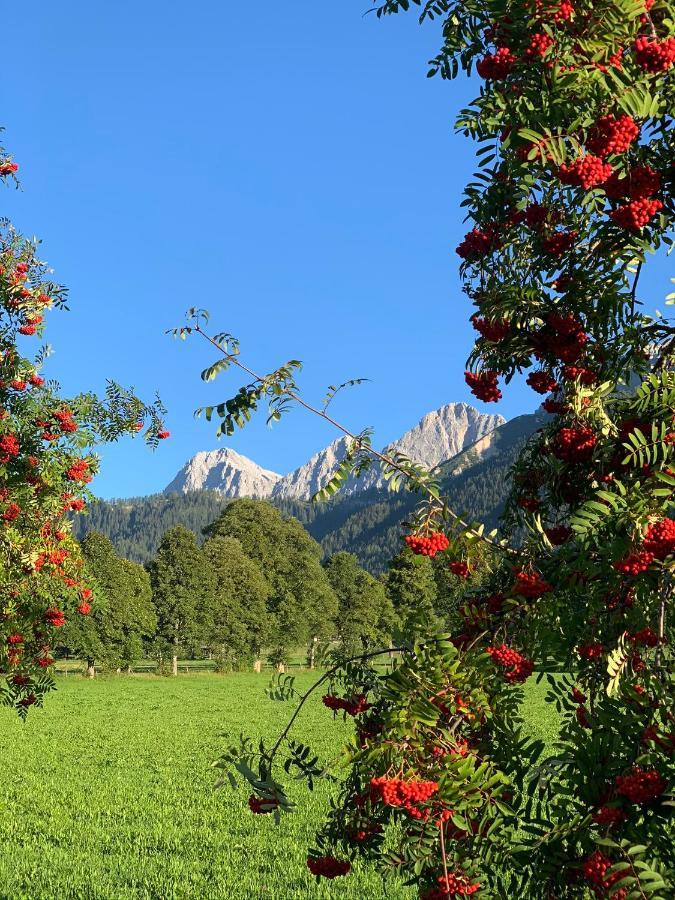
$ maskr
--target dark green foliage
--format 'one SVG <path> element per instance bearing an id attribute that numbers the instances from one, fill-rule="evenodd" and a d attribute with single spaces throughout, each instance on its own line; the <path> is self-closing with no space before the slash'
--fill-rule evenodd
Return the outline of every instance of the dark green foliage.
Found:
<path id="1" fill-rule="evenodd" d="M 157 640 L 160 650 L 174 656 L 191 651 L 207 636 L 209 629 L 209 618 L 212 607 L 216 580 L 211 565 L 198 545 L 194 533 L 180 525 L 166 532 L 162 540 L 157 553 L 149 568 L 153 599 L 157 615 Z"/>
<path id="2" fill-rule="evenodd" d="M 321 563 L 322 549 L 296 519 L 283 517 L 280 511 L 265 501 L 242 499 L 231 502 L 215 522 L 206 529 L 207 538 L 227 537 L 239 540 L 245 554 L 258 565 L 267 582 L 271 643 L 284 651 L 316 639 L 332 638 L 337 610 L 337 601 Z"/>
<path id="3" fill-rule="evenodd" d="M 213 536 L 204 544 L 203 553 L 215 576 L 215 585 L 210 606 L 205 610 L 206 628 L 206 639 L 215 655 L 222 660 L 223 666 L 236 668 L 243 658 L 257 658 L 269 639 L 269 620 L 267 615 L 268 583 L 258 564 L 247 556 L 240 542 L 236 538 L 224 536 Z"/>
<path id="4" fill-rule="evenodd" d="M 350 656 L 379 645 L 386 645 L 393 623 L 394 610 L 391 602 L 384 589 L 384 585 L 360 567 L 357 559 L 354 555 L 342 551 L 329 558 L 325 564 L 325 570 L 338 602 L 337 631 L 344 654 Z"/>
<path id="5" fill-rule="evenodd" d="M 438 592 L 435 579 L 432 560 L 428 557 L 416 555 L 406 548 L 392 560 L 385 580 L 386 590 L 395 610 L 396 628 L 408 641 L 413 637 L 418 625 L 423 622 L 433 622 L 436 618 L 435 610 L 438 598 Z"/>
<path id="6" fill-rule="evenodd" d="M 82 542 L 82 553 L 88 571 L 96 588 L 95 600 L 90 616 L 73 616 L 64 629 L 60 639 L 65 647 L 91 661 L 114 667 L 127 666 L 143 656 L 143 639 L 153 636 L 157 624 L 153 606 L 149 579 L 146 571 L 138 564 L 117 556 L 110 540 L 101 534 L 90 532 Z"/>

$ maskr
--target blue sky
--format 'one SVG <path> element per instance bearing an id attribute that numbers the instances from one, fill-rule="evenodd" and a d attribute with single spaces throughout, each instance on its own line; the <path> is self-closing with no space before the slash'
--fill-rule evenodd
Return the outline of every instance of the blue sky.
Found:
<path id="1" fill-rule="evenodd" d="M 449 401 L 472 399 L 463 381 L 464 362 L 472 342 L 468 305 L 460 292 L 454 248 L 466 230 L 458 204 L 473 167 L 473 148 L 451 130 L 455 111 L 471 98 L 475 86 L 463 80 L 450 84 L 426 77 L 426 63 L 440 44 L 435 27 L 419 27 L 413 14 L 380 21 L 365 13 L 369 0 L 296 0 L 286 3 L 236 3 L 208 0 L 190 5 L 154 0 L 102 4 L 81 0 L 40 5 L 27 35 L 25 10 L 17 3 L 3 11 L 5 143 L 21 166 L 22 191 L 3 193 L 4 209 L 22 231 L 42 237 L 44 255 L 71 291 L 71 313 L 52 315 L 48 336 L 56 351 L 47 371 L 69 392 L 104 388 L 106 377 L 134 386 L 143 397 L 159 391 L 167 407 L 171 437 L 154 455 L 132 440 L 108 450 L 94 489 L 101 497 L 143 495 L 161 490 L 192 453 L 217 446 L 213 426 L 191 418 L 194 407 L 229 397 L 241 383 L 235 374 L 206 387 L 198 374 L 212 359 L 205 347 L 173 342 L 163 331 L 180 323 L 188 306 L 208 307 L 215 327 L 240 336 L 243 359 L 265 371 L 294 356 L 305 362 L 301 382 L 308 398 L 321 399 L 326 385 L 361 376 L 373 380 L 336 400 L 334 413 L 356 429 L 372 424 L 381 445 L 415 424 L 423 414 Z M 278 473 L 291 470 L 335 437 L 329 427 L 297 410 L 270 431 L 261 420 L 227 442 L 235 449 Z M 532 391 L 514 384 L 500 404 L 481 408 L 510 417 L 536 406 Z M 647 281 L 659 300 L 669 289 L 664 265 L 650 268 Z"/>

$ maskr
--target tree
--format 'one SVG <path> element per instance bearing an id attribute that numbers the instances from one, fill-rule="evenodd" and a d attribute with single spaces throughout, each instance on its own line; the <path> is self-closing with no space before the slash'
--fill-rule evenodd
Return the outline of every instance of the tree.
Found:
<path id="1" fill-rule="evenodd" d="M 48 315 L 66 306 L 66 290 L 51 279 L 49 268 L 39 259 L 37 241 L 24 239 L 4 218 L 0 223 L 0 547 L 3 612 L 0 639 L 0 674 L 5 677 L 1 698 L 24 718 L 32 705 L 41 705 L 45 695 L 53 686 L 51 648 L 61 640 L 61 629 L 88 614 L 90 589 L 82 580 L 82 561 L 71 531 L 70 516 L 84 510 L 90 495 L 88 487 L 99 464 L 93 453 L 95 445 L 143 430 L 151 446 L 168 435 L 161 422 L 162 404 L 145 405 L 131 392 L 110 382 L 104 399 L 87 392 L 66 400 L 55 383 L 42 374 L 49 353 L 43 343 Z M 17 165 L 0 146 L 0 182 L 16 182 Z"/>
<path id="2" fill-rule="evenodd" d="M 217 520 L 204 531 L 208 538 L 228 537 L 237 539 L 248 557 L 256 563 L 266 579 L 268 587 L 268 632 L 277 662 L 286 661 L 290 649 L 330 637 L 334 634 L 337 602 L 321 563 L 322 549 L 297 520 L 290 518 L 285 519 L 277 509 L 264 501 L 241 499 L 230 503 Z"/>
<path id="3" fill-rule="evenodd" d="M 393 624 L 394 612 L 391 601 L 387 595 L 383 584 L 360 567 L 356 558 L 352 553 L 338 552 L 327 560 L 324 565 L 327 576 L 338 602 L 337 631 L 344 655 L 350 656 L 386 642 Z"/>
<path id="4" fill-rule="evenodd" d="M 396 630 L 408 638 L 419 632 L 422 623 L 429 623 L 435 621 L 435 610 L 438 594 L 431 558 L 416 555 L 406 548 L 399 553 L 391 562 L 385 581 L 385 589 L 393 607 L 396 619 Z"/>
<path id="5" fill-rule="evenodd" d="M 167 531 L 149 568 L 153 602 L 157 618 L 157 636 L 161 653 L 169 652 L 172 659 L 172 673 L 177 676 L 177 664 L 179 652 L 194 648 L 197 643 L 205 638 L 208 632 L 208 610 L 212 607 L 215 588 L 215 577 L 209 562 L 197 544 L 194 534 L 181 525 Z"/>
<path id="6" fill-rule="evenodd" d="M 245 554 L 241 544 L 235 537 L 213 536 L 203 545 L 203 553 L 215 576 L 215 586 L 210 607 L 207 611 L 208 629 L 208 639 L 232 665 L 240 665 L 243 659 L 252 657 L 257 661 L 269 637 L 269 626 L 267 614 L 268 584 L 258 564 Z"/>
<path id="7" fill-rule="evenodd" d="M 149 577 L 141 566 L 117 556 L 109 539 L 95 532 L 89 532 L 81 543 L 82 553 L 91 584 L 96 586 L 93 611 L 85 617 L 80 617 L 65 627 L 61 642 L 86 658 L 88 674 L 93 677 L 97 660 L 111 667 L 131 666 L 143 653 L 143 639 L 153 636 L 157 624 L 152 602 Z"/>

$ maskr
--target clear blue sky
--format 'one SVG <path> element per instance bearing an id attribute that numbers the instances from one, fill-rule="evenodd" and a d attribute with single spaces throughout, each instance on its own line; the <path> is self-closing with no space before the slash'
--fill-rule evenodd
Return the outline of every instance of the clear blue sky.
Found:
<path id="1" fill-rule="evenodd" d="M 447 402 L 472 399 L 463 381 L 464 361 L 472 342 L 468 303 L 460 293 L 454 248 L 466 230 L 458 204 L 473 167 L 473 147 L 452 133 L 453 113 L 473 95 L 474 84 L 426 79 L 426 63 L 440 45 L 437 28 L 419 27 L 413 14 L 380 21 L 365 13 L 369 0 L 291 0 L 285 3 L 238 3 L 206 0 L 188 5 L 158 0 L 122 0 L 113 4 L 64 0 L 40 5 L 29 25 L 21 3 L 3 10 L 4 141 L 21 166 L 22 192 L 4 191 L 4 210 L 23 231 L 43 238 L 44 255 L 71 290 L 71 313 L 52 315 L 48 336 L 56 351 L 47 371 L 69 391 L 104 388 L 106 376 L 134 386 L 145 397 L 158 390 L 168 407 L 171 438 L 154 455 L 132 440 L 104 452 L 104 468 L 94 487 L 99 496 L 129 496 L 161 490 L 192 453 L 217 446 L 213 426 L 192 419 L 193 407 L 229 397 L 240 383 L 235 375 L 205 387 L 198 374 L 212 359 L 203 347 L 175 343 L 163 334 L 193 305 L 208 307 L 215 326 L 240 336 L 244 358 L 264 371 L 293 356 L 305 362 L 302 384 L 309 397 L 320 398 L 327 384 L 361 376 L 373 379 L 335 403 L 335 413 L 356 428 L 372 424 L 382 445 L 416 423 L 423 414 Z M 292 470 L 336 435 L 298 410 L 270 431 L 260 422 L 229 441 L 233 448 L 278 473 Z M 500 404 L 481 408 L 510 417 L 537 405 L 531 390 L 514 384 Z M 665 264 L 647 272 L 657 301 L 668 291 Z"/>

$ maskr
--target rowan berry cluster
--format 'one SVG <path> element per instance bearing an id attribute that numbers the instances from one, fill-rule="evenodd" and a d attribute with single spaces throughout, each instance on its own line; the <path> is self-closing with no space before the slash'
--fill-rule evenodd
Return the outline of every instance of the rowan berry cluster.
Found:
<path id="1" fill-rule="evenodd" d="M 668 785 L 667 780 L 655 769 L 645 769 L 639 766 L 635 766 L 626 774 L 616 776 L 614 780 L 618 794 L 625 797 L 631 802 L 637 804 L 643 804 L 648 803 L 662 795 Z"/>
<path id="2" fill-rule="evenodd" d="M 63 627 L 66 621 L 64 612 L 57 608 L 50 608 L 46 610 L 44 617 L 45 622 L 53 627 L 58 628 Z"/>
<path id="3" fill-rule="evenodd" d="M 449 564 L 449 569 L 453 574 L 457 576 L 465 579 L 469 577 L 471 573 L 468 564 L 464 561 L 454 561 Z"/>
<path id="4" fill-rule="evenodd" d="M 449 545 L 449 540 L 446 534 L 442 532 L 433 532 L 427 535 L 417 534 L 407 535 L 404 539 L 409 549 L 415 554 L 433 557 L 438 553 L 446 550 Z"/>
<path id="5" fill-rule="evenodd" d="M 471 883 L 469 878 L 462 872 L 455 871 L 438 876 L 438 886 L 433 887 L 426 891 L 421 896 L 421 900 L 450 900 L 450 898 L 454 898 L 471 895 L 477 892 L 481 887 L 481 883 Z"/>
<path id="6" fill-rule="evenodd" d="M 639 135 L 639 127 L 633 118 L 627 114 L 623 114 L 617 117 L 610 114 L 598 119 L 589 133 L 585 143 L 588 150 L 594 155 L 603 159 L 611 155 L 622 154 L 626 152 Z"/>
<path id="7" fill-rule="evenodd" d="M 426 803 L 438 790 L 438 785 L 436 781 L 411 779 L 407 780 L 383 776 L 370 779 L 370 797 L 372 802 L 381 802 L 392 807 L 407 807 L 408 805 Z"/>
<path id="8" fill-rule="evenodd" d="M 649 166 L 639 165 L 629 170 L 625 177 L 620 177 L 619 173 L 614 173 L 602 186 L 608 198 L 617 200 L 628 197 L 632 200 L 638 200 L 653 197 L 661 188 L 661 174 Z"/>
<path id="9" fill-rule="evenodd" d="M 665 517 L 664 518 L 649 525 L 646 532 L 642 545 L 645 551 L 652 553 L 658 560 L 663 560 L 668 556 L 675 552 L 675 520 Z"/>
<path id="10" fill-rule="evenodd" d="M 644 199 L 634 200 L 618 207 L 609 214 L 609 217 L 618 225 L 625 230 L 638 231 L 649 223 L 652 218 L 662 209 L 663 205 L 662 201 L 657 198 L 648 199 Z"/>
<path id="11" fill-rule="evenodd" d="M 564 427 L 559 430 L 551 442 L 551 451 L 556 458 L 569 464 L 585 462 L 592 458 L 594 449 L 597 443 L 597 437 L 591 428 L 583 426 Z"/>
<path id="12" fill-rule="evenodd" d="M 501 246 L 498 234 L 498 230 L 493 226 L 485 226 L 483 229 L 476 227 L 466 234 L 463 240 L 456 248 L 456 253 L 463 259 L 472 261 L 479 259 L 497 249 Z"/>
<path id="13" fill-rule="evenodd" d="M 43 429 L 42 436 L 43 440 L 51 443 L 58 440 L 65 434 L 75 433 L 78 429 L 78 423 L 74 420 L 72 411 L 67 409 L 58 409 L 52 412 L 49 420 L 38 419 L 34 424 Z"/>
<path id="14" fill-rule="evenodd" d="M 545 254 L 555 257 L 561 257 L 570 250 L 574 245 L 578 235 L 575 229 L 570 231 L 557 231 L 542 240 L 542 249 Z"/>
<path id="15" fill-rule="evenodd" d="M 555 546 L 559 546 L 565 543 L 572 535 L 572 529 L 567 526 L 559 525 L 545 528 L 545 533 L 550 543 Z"/>
<path id="16" fill-rule="evenodd" d="M 501 80 L 506 78 L 512 71 L 516 62 L 516 58 L 512 51 L 506 47 L 500 47 L 493 53 L 489 53 L 476 63 L 476 69 L 480 77 L 487 80 Z"/>
<path id="17" fill-rule="evenodd" d="M 565 365 L 562 370 L 562 378 L 566 381 L 578 381 L 581 385 L 588 386 L 593 385 L 597 380 L 597 374 L 587 367 L 581 366 Z"/>
<path id="18" fill-rule="evenodd" d="M 634 551 L 624 558 L 613 563 L 613 567 L 620 573 L 632 576 L 636 576 L 648 570 L 654 561 L 654 554 L 648 551 L 639 549 Z"/>
<path id="19" fill-rule="evenodd" d="M 322 697 L 323 704 L 328 708 L 334 711 L 345 711 L 348 715 L 355 716 L 360 714 L 371 708 L 371 704 L 368 703 L 365 694 L 360 694 L 356 695 L 351 698 L 341 698 L 334 695 L 327 694 Z"/>
<path id="20" fill-rule="evenodd" d="M 670 37 L 660 40 L 642 36 L 637 38 L 633 46 L 636 62 L 645 71 L 655 74 L 667 71 L 675 62 L 675 37 Z"/>
<path id="21" fill-rule="evenodd" d="M 601 643 L 597 642 L 593 643 L 582 645 L 577 648 L 577 652 L 582 659 L 589 661 L 600 658 L 604 655 L 605 649 Z"/>
<path id="22" fill-rule="evenodd" d="M 529 386 L 538 393 L 543 394 L 556 391 L 558 388 L 558 384 L 554 377 L 547 371 L 542 370 L 531 373 L 526 380 Z"/>
<path id="23" fill-rule="evenodd" d="M 552 585 L 536 573 L 517 570 L 514 572 L 515 580 L 511 588 L 511 592 L 530 599 L 537 599 L 553 590 Z"/>
<path id="24" fill-rule="evenodd" d="M 66 478 L 70 481 L 81 483 L 83 484 L 91 482 L 93 477 L 90 471 L 88 460 L 83 459 L 79 459 L 68 468 L 66 472 Z"/>
<path id="25" fill-rule="evenodd" d="M 608 871 L 613 865 L 612 861 L 600 851 L 597 850 L 582 862 L 582 874 L 585 880 L 594 888 L 595 892 L 601 896 L 608 895 L 615 883 L 622 877 L 622 873 L 615 873 L 608 875 Z M 626 890 L 622 888 L 611 894 L 612 898 L 622 900 L 626 895 Z"/>
<path id="26" fill-rule="evenodd" d="M 537 32 L 532 35 L 529 43 L 523 54 L 523 59 L 528 62 L 544 58 L 549 49 L 555 44 L 554 39 L 548 34 L 544 32 Z"/>
<path id="27" fill-rule="evenodd" d="M 623 810 L 617 807 L 602 806 L 592 813 L 592 818 L 593 822 L 599 825 L 605 825 L 612 826 L 626 820 L 627 816 Z"/>
<path id="28" fill-rule="evenodd" d="M 0 464 L 5 465 L 13 458 L 19 455 L 20 449 L 20 443 L 18 438 L 14 433 L 9 433 L 0 436 Z"/>
<path id="29" fill-rule="evenodd" d="M 558 176 L 561 182 L 568 185 L 579 186 L 586 190 L 601 185 L 609 179 L 613 172 L 612 166 L 604 162 L 600 157 L 589 153 L 579 158 L 569 165 L 565 164 L 561 165 L 558 171 Z"/>
<path id="30" fill-rule="evenodd" d="M 339 860 L 332 856 L 315 857 L 311 856 L 307 858 L 307 866 L 312 874 L 316 876 L 331 879 L 342 876 L 347 875 L 352 867 L 349 861 Z"/>
<path id="31" fill-rule="evenodd" d="M 494 662 L 503 669 L 508 670 L 504 672 L 504 678 L 511 683 L 522 683 L 531 675 L 534 668 L 532 660 L 522 656 L 519 652 L 503 644 L 500 645 L 488 647 L 486 652 L 491 655 Z"/>
<path id="32" fill-rule="evenodd" d="M 17 172 L 19 168 L 18 164 L 8 160 L 4 160 L 4 161 L 0 163 L 0 176 L 3 177 L 13 174 Z"/>
<path id="33" fill-rule="evenodd" d="M 278 801 L 273 798 L 261 798 L 252 793 L 248 799 L 248 805 L 251 811 L 255 814 L 268 814 L 274 812 L 279 806 Z"/>
<path id="34" fill-rule="evenodd" d="M 510 332 L 510 324 L 508 320 L 492 321 L 474 315 L 471 319 L 473 327 L 487 340 L 496 343 L 506 337 Z"/>
<path id="35" fill-rule="evenodd" d="M 472 394 L 484 402 L 496 402 L 501 399 L 502 395 L 501 391 L 498 386 L 498 376 L 496 372 L 484 370 L 477 373 L 473 373 L 469 371 L 465 371 L 465 380 L 470 389 Z"/>

